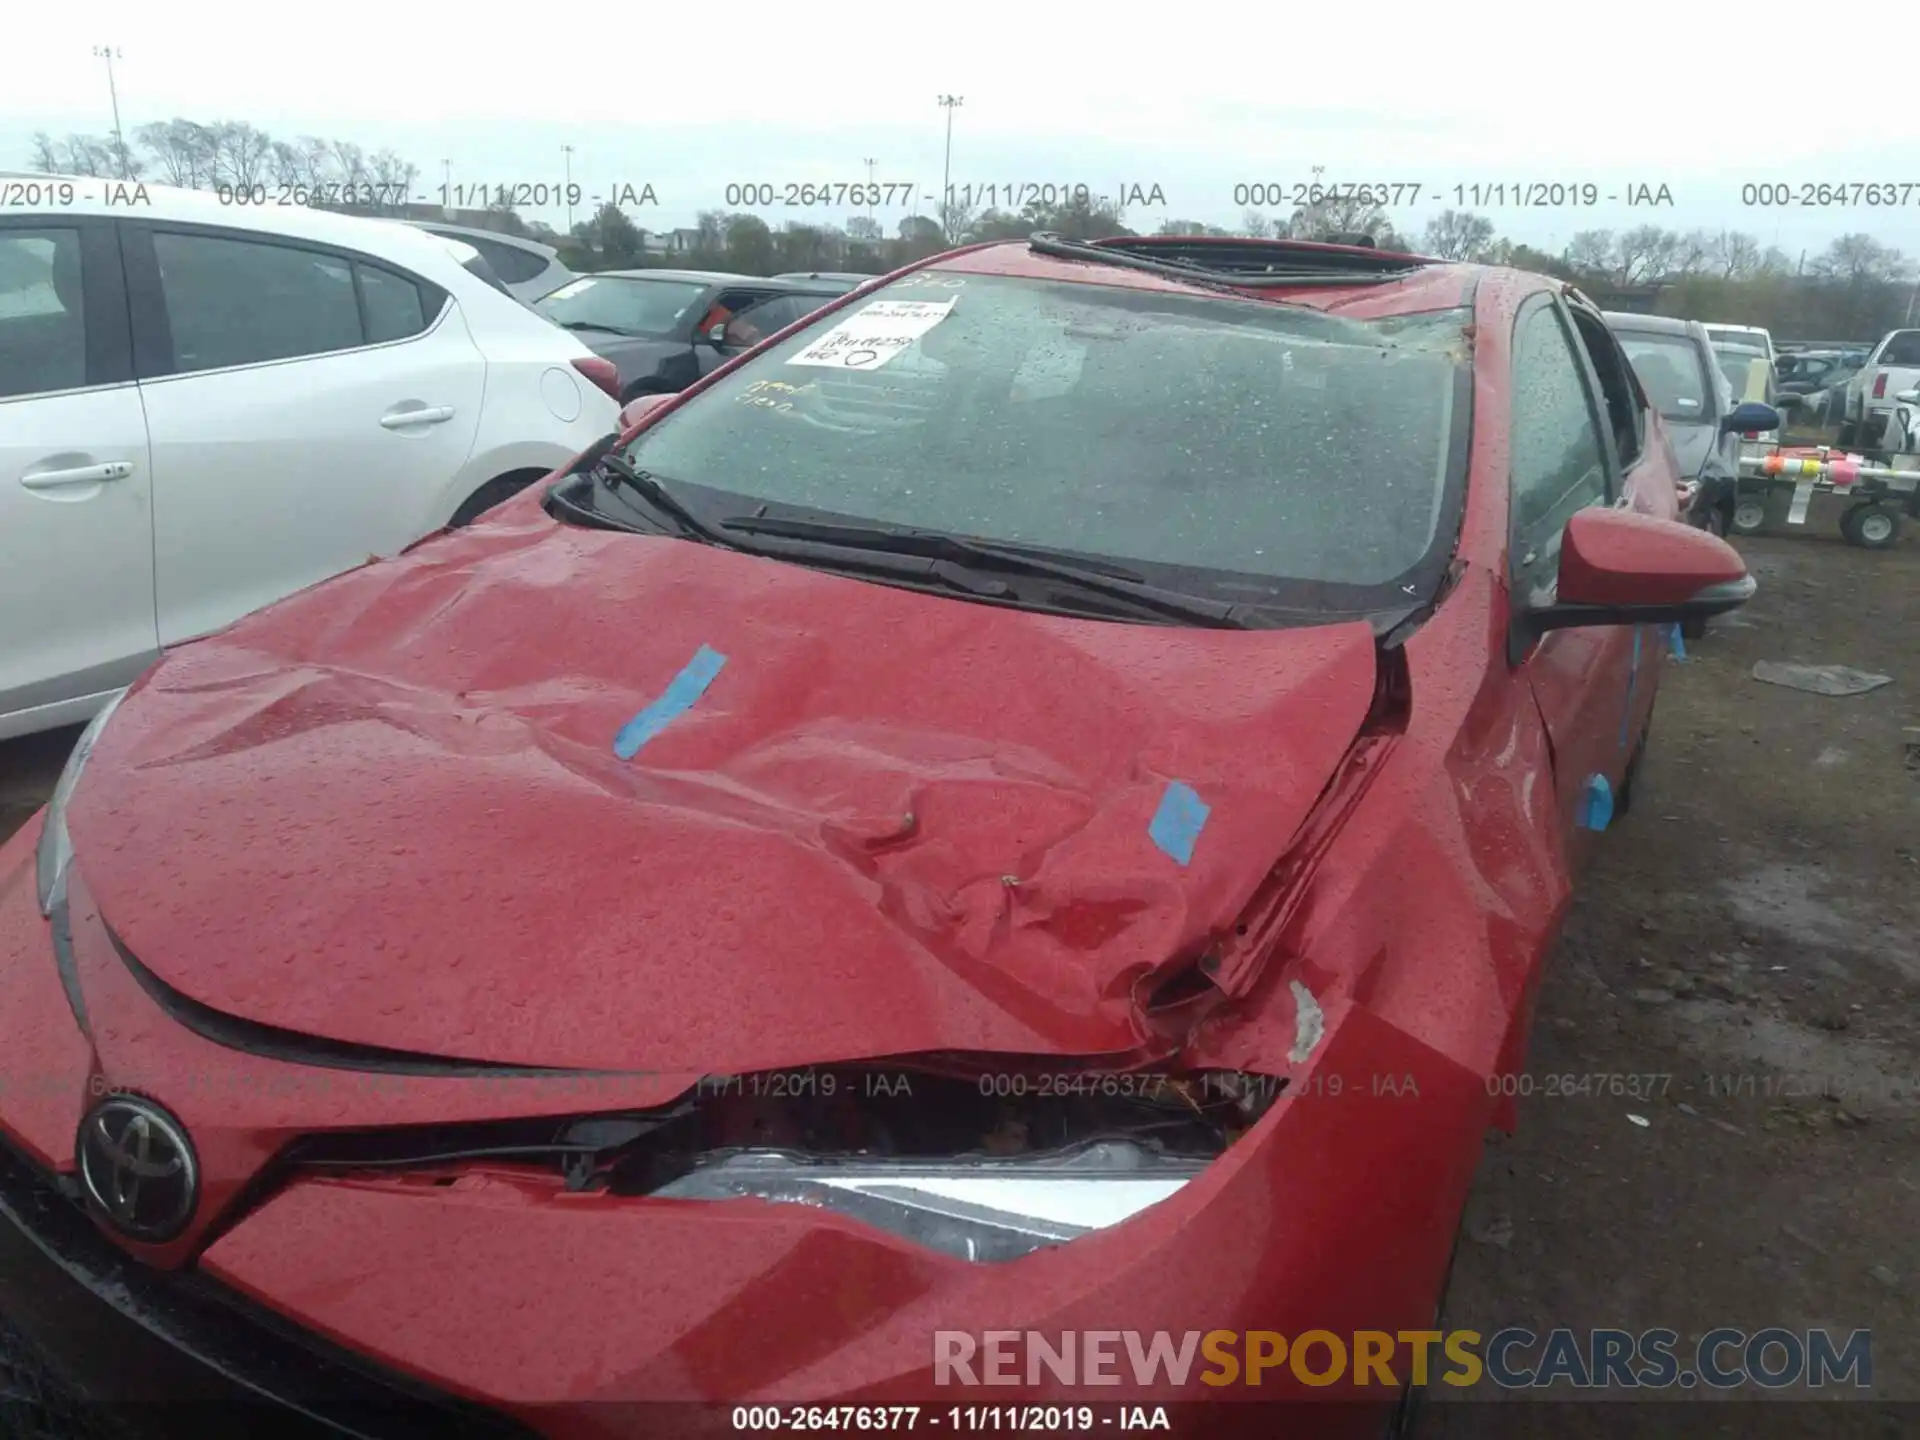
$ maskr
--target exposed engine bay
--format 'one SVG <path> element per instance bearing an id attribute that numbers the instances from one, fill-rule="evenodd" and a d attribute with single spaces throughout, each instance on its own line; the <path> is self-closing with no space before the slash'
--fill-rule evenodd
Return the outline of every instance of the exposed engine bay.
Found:
<path id="1" fill-rule="evenodd" d="M 712 1160 L 744 1152 L 771 1151 L 829 1161 L 989 1161 L 1064 1154 L 1118 1140 L 1142 1155 L 1203 1164 L 1224 1152 L 1285 1089 L 1284 1079 L 1224 1070 L 1183 1074 L 1062 1069 L 1054 1073 L 968 1067 L 964 1061 L 928 1058 L 911 1067 L 867 1064 L 709 1077 L 669 1104 L 650 1111 L 331 1133 L 302 1138 L 280 1156 L 279 1170 L 416 1170 L 490 1160 L 558 1168 L 568 1189 L 650 1195 Z"/>

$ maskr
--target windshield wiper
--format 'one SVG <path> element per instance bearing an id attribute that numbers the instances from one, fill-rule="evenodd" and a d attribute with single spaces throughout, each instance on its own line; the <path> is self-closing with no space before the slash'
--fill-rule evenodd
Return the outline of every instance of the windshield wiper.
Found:
<path id="1" fill-rule="evenodd" d="M 603 323 L 575 320 L 555 322 L 562 328 L 571 331 L 589 331 L 612 334 L 624 337 L 638 337 L 641 332 L 626 329 Z"/>
<path id="2" fill-rule="evenodd" d="M 650 510 L 666 517 L 683 536 L 725 549 L 745 549 L 698 517 L 651 472 L 635 468 L 618 450 L 609 450 L 596 461 L 587 472 L 611 490 L 623 487 L 638 496 Z"/>
<path id="3" fill-rule="evenodd" d="M 666 487 L 658 476 L 632 466 L 618 450 L 608 450 L 583 471 L 612 490 L 623 488 L 642 498 L 649 512 L 666 518 L 682 538 L 736 552 L 818 566 L 853 574 L 917 584 L 933 584 L 990 600 L 1007 596 L 1010 587 L 997 580 L 980 578 L 967 567 L 954 564 L 943 557 L 907 552 L 908 560 L 886 558 L 888 553 L 868 547 L 836 547 L 857 553 L 820 555 L 820 541 L 810 536 L 794 536 L 794 545 L 753 545 L 723 534 L 698 517 Z M 775 531 L 768 538 L 780 539 Z"/>
<path id="4" fill-rule="evenodd" d="M 1047 558 L 1024 549 L 932 531 L 772 517 L 742 516 L 720 521 L 723 530 L 801 540 L 860 551 L 917 556 L 949 562 L 994 575 L 1021 575 L 1052 581 L 1061 591 L 1122 602 L 1137 612 L 1220 628 L 1254 628 L 1245 609 L 1232 603 L 1213 601 L 1183 592 L 1161 589 L 1108 567 Z"/>

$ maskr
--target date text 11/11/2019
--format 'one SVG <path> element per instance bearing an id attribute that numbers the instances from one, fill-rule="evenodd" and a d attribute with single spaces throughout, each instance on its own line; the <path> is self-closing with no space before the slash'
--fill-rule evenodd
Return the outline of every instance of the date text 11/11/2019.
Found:
<path id="1" fill-rule="evenodd" d="M 1235 205 L 1256 208 L 1300 208 L 1339 203 L 1386 207 L 1441 203 L 1464 209 L 1537 208 L 1587 208 L 1605 203 L 1640 208 L 1671 208 L 1676 204 L 1669 184 L 1642 181 L 1602 184 L 1590 181 L 1489 181 L 1440 185 L 1410 181 L 1380 182 L 1267 182 L 1238 182 L 1230 195 Z"/>
<path id="2" fill-rule="evenodd" d="M 941 205 L 938 188 L 904 181 L 850 181 L 806 182 L 735 181 L 723 187 L 722 205 L 743 210 L 829 207 L 850 208 L 893 208 Z M 945 205 L 962 210 L 995 209 L 1018 211 L 1029 206 L 1165 207 L 1168 203 L 1164 187 L 1154 182 L 1121 182 L 1111 187 L 1079 182 L 994 182 L 947 184 Z"/>

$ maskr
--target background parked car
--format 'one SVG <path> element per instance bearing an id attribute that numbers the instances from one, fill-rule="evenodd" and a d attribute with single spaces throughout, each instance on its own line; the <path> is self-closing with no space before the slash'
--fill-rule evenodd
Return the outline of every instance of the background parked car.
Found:
<path id="1" fill-rule="evenodd" d="M 1723 343 L 1757 348 L 1765 354 L 1770 366 L 1777 364 L 1778 353 L 1770 333 L 1766 328 L 1754 326 L 1706 323 L 1705 327 L 1710 340 L 1717 345 Z"/>
<path id="2" fill-rule="evenodd" d="M 879 277 L 874 275 L 852 272 L 785 272 L 771 278 L 782 281 L 805 282 L 814 282 L 837 287 L 843 294 Z"/>
<path id="3" fill-rule="evenodd" d="M 1839 433 L 1840 445 L 1882 445 L 1895 417 L 1898 394 L 1920 386 L 1920 329 L 1892 330 L 1878 343 L 1864 365 L 1848 383 L 1844 414 Z"/>
<path id="4" fill-rule="evenodd" d="M 612 367 L 474 272 L 485 265 L 465 243 L 397 224 L 292 206 L 226 207 L 210 194 L 149 186 L 138 210 L 83 197 L 67 205 L 0 207 L 0 738 L 84 720 L 168 646 L 220 628 L 257 607 L 478 514 L 565 462 L 616 425 Z"/>
<path id="5" fill-rule="evenodd" d="M 530 304 L 553 292 L 574 278 L 574 273 L 558 259 L 558 251 L 538 241 L 487 230 L 428 221 L 405 222 L 432 233 L 460 240 L 475 249 L 486 261 L 490 270 L 515 297 Z"/>
<path id="6" fill-rule="evenodd" d="M 1713 349 L 1704 326 L 1696 321 L 1624 312 L 1605 312 L 1605 319 L 1621 344 L 1649 401 L 1662 418 L 1677 459 L 1679 477 L 1694 487 L 1689 519 L 1724 536 L 1732 509 L 1734 484 L 1738 474 L 1739 431 L 1726 425 L 1737 405 L 1735 392 Z"/>
<path id="7" fill-rule="evenodd" d="M 1823 427 L 1838 420 L 1843 404 L 1847 382 L 1858 369 L 1860 361 L 1839 350 L 1816 350 L 1809 349 L 1780 354 L 1776 362 L 1776 403 L 1795 396 L 1797 414 L 1807 423 Z"/>
<path id="8" fill-rule="evenodd" d="M 535 310 L 579 337 L 618 367 L 618 396 L 624 402 L 643 394 L 677 392 L 767 334 L 773 333 L 853 288 L 831 281 L 664 269 L 601 272 L 576 278 L 538 303 Z M 758 311 L 752 323 L 729 329 L 730 322 L 750 311 Z"/>

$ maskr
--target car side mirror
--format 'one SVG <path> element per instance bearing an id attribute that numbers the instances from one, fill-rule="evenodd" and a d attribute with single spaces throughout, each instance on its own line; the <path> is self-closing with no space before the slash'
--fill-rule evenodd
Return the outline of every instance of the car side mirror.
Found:
<path id="1" fill-rule="evenodd" d="M 1664 625 L 1704 620 L 1738 608 L 1754 595 L 1757 586 L 1738 552 L 1717 535 L 1684 523 L 1612 508 L 1589 507 L 1571 516 L 1562 535 L 1556 596 L 1551 603 L 1522 612 L 1515 618 L 1523 648 L 1548 630 L 1594 626 Z"/>
<path id="2" fill-rule="evenodd" d="M 726 330 L 726 322 L 721 322 L 709 327 L 704 333 L 704 339 L 717 348 L 723 348 L 725 344 Z"/>
<path id="3" fill-rule="evenodd" d="M 1913 405 L 1920 404 L 1920 389 L 1899 392 L 1895 397 L 1896 402 L 1907 405 Z"/>
<path id="4" fill-rule="evenodd" d="M 656 409 L 677 397 L 672 393 L 650 393 L 634 397 L 620 412 L 620 424 L 623 432 L 634 428 Z"/>
<path id="5" fill-rule="evenodd" d="M 1720 421 L 1720 431 L 1759 432 L 1771 431 L 1780 428 L 1781 418 L 1778 410 L 1772 405 L 1754 401 L 1748 401 L 1740 404 Z"/>

